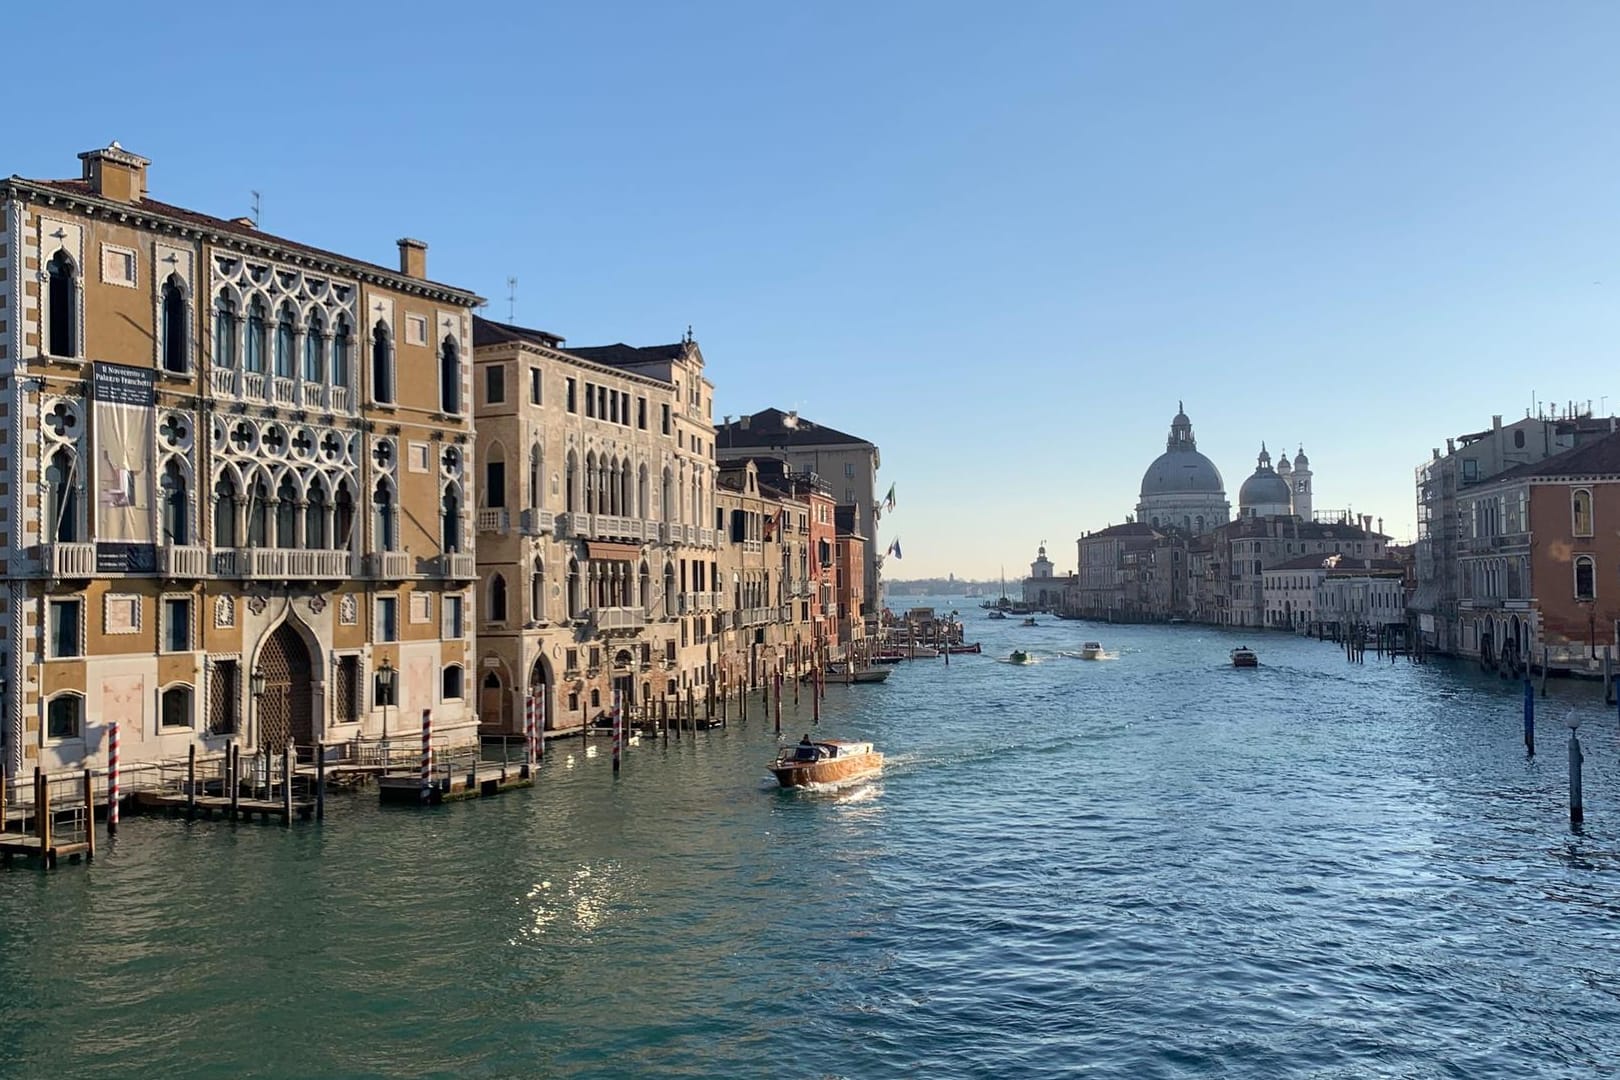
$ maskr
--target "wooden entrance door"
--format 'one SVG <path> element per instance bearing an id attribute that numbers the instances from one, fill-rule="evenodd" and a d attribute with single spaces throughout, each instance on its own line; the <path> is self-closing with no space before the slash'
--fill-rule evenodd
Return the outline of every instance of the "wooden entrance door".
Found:
<path id="1" fill-rule="evenodd" d="M 273 632 L 260 654 L 259 667 L 265 679 L 265 691 L 259 701 L 259 746 L 274 753 L 280 753 L 290 742 L 297 746 L 311 746 L 314 742 L 311 671 L 311 658 L 303 639 L 291 625 L 284 623 Z"/>

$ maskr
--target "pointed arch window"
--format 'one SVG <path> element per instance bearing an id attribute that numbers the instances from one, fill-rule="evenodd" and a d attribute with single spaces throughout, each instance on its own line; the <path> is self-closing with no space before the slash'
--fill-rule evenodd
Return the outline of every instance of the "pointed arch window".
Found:
<path id="1" fill-rule="evenodd" d="M 268 486 L 262 477 L 256 477 L 249 486 L 247 512 L 247 547 L 268 547 L 270 526 L 270 494 Z"/>
<path id="2" fill-rule="evenodd" d="M 305 332 L 302 377 L 306 383 L 321 383 L 324 375 L 323 350 L 325 345 L 324 338 L 324 325 L 320 313 L 312 312 Z"/>
<path id="3" fill-rule="evenodd" d="M 489 621 L 495 623 L 504 623 L 507 618 L 507 590 L 505 577 L 497 572 L 491 579 L 489 590 Z"/>
<path id="4" fill-rule="evenodd" d="M 172 373 L 184 373 L 188 370 L 187 357 L 188 317 L 187 305 L 183 286 L 178 276 L 172 275 L 163 284 L 160 297 L 161 305 L 161 360 L 164 371 Z"/>
<path id="5" fill-rule="evenodd" d="M 545 613 L 544 566 L 543 559 L 537 556 L 533 561 L 530 579 L 530 620 L 540 622 L 545 620 Z"/>
<path id="6" fill-rule="evenodd" d="M 1573 491 L 1571 499 L 1572 513 L 1573 535 L 1579 537 L 1589 537 L 1593 535 L 1593 511 L 1592 494 L 1589 489 L 1581 488 Z"/>
<path id="7" fill-rule="evenodd" d="M 352 550 L 352 541 L 355 515 L 354 500 L 345 482 L 338 487 L 333 504 L 333 546 L 340 550 Z"/>
<path id="8" fill-rule="evenodd" d="M 506 488 L 504 451 L 498 443 L 490 447 L 484 466 L 484 484 L 482 495 L 486 508 L 506 508 Z"/>
<path id="9" fill-rule="evenodd" d="M 392 494 L 386 482 L 379 482 L 373 495 L 375 539 L 377 550 L 384 551 L 394 551 L 396 546 L 396 520 Z"/>
<path id="10" fill-rule="evenodd" d="M 251 373 L 264 373 L 266 360 L 267 314 L 262 300 L 256 296 L 250 301 L 248 310 L 244 368 Z"/>
<path id="11" fill-rule="evenodd" d="M 673 562 L 667 560 L 664 567 L 663 606 L 665 615 L 672 614 L 672 606 L 676 596 L 676 577 Z"/>
<path id="12" fill-rule="evenodd" d="M 380 403 L 390 403 L 394 402 L 393 381 L 393 361 L 391 336 L 385 322 L 379 321 L 374 328 L 372 338 L 372 399 Z"/>
<path id="13" fill-rule="evenodd" d="M 461 368 L 458 349 L 453 338 L 448 335 L 442 342 L 440 352 L 440 379 L 441 411 L 448 414 L 460 413 Z"/>
<path id="14" fill-rule="evenodd" d="M 47 350 L 53 356 L 70 357 L 77 355 L 77 330 L 78 282 L 75 264 L 65 250 L 59 249 L 47 265 L 49 312 Z"/>
<path id="15" fill-rule="evenodd" d="M 221 476 L 215 485 L 213 509 L 213 541 L 216 548 L 238 548 L 238 512 L 240 497 L 234 479 L 227 473 Z"/>
<path id="16" fill-rule="evenodd" d="M 329 517 L 330 509 L 324 484 L 318 479 L 311 484 L 305 514 L 304 547 L 313 550 L 324 550 L 332 547 L 329 529 Z"/>
<path id="17" fill-rule="evenodd" d="M 1591 555 L 1578 555 L 1574 561 L 1574 591 L 1576 600 L 1595 600 L 1595 561 Z"/>
<path id="18" fill-rule="evenodd" d="M 542 505 L 543 495 L 543 487 L 542 478 L 543 474 L 541 452 L 540 448 L 537 444 L 531 447 L 528 466 L 528 475 L 527 504 L 530 509 L 537 509 Z"/>
<path id="19" fill-rule="evenodd" d="M 277 322 L 275 343 L 274 374 L 279 377 L 291 379 L 296 373 L 296 313 L 290 303 L 284 303 L 280 309 Z"/>
<path id="20" fill-rule="evenodd" d="M 185 474 L 178 461 L 171 459 L 165 465 L 160 482 L 161 490 L 162 540 L 168 544 L 180 546 L 189 544 L 189 504 Z"/>
<path id="21" fill-rule="evenodd" d="M 58 449 L 50 458 L 46 471 L 46 521 L 49 534 L 55 542 L 77 542 L 80 534 L 79 521 L 79 502 L 77 494 L 76 455 L 64 446 Z"/>
<path id="22" fill-rule="evenodd" d="M 340 315 L 335 319 L 331 341 L 331 381 L 333 386 L 346 387 L 351 383 L 352 336 L 348 320 Z"/>
<path id="23" fill-rule="evenodd" d="M 577 458 L 574 452 L 570 450 L 567 456 L 565 466 L 565 510 L 570 513 L 577 512 L 578 465 Z"/>
<path id="24" fill-rule="evenodd" d="M 214 314 L 214 366 L 236 368 L 238 359 L 237 352 L 239 336 L 239 312 L 234 298 L 226 292 L 221 292 L 216 299 Z"/>
<path id="25" fill-rule="evenodd" d="M 582 598 L 581 593 L 581 579 L 580 568 L 577 560 L 570 558 L 567 568 L 567 581 L 566 585 L 568 614 L 570 618 L 576 618 L 580 616 Z"/>
<path id="26" fill-rule="evenodd" d="M 457 489 L 453 486 L 447 486 L 442 497 L 442 509 L 441 550 L 445 552 L 459 552 L 461 545 L 462 526 L 461 521 L 461 501 Z"/>
<path id="27" fill-rule="evenodd" d="M 298 548 L 297 526 L 298 494 L 291 476 L 284 476 L 278 485 L 276 495 L 276 546 L 282 548 Z"/>
<path id="28" fill-rule="evenodd" d="M 644 611 L 651 608 L 651 577 L 648 565 L 644 560 L 639 566 L 639 579 L 638 600 L 639 604 Z"/>
<path id="29" fill-rule="evenodd" d="M 589 452 L 586 457 L 584 472 L 584 513 L 589 514 L 602 512 L 597 500 L 598 476 L 598 467 L 594 452 Z"/>

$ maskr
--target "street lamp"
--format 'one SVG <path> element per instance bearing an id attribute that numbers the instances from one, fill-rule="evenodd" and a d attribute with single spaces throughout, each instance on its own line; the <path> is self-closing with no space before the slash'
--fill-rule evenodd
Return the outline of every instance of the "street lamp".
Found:
<path id="1" fill-rule="evenodd" d="M 383 724 L 380 750 L 384 765 L 386 765 L 389 751 L 388 717 L 389 707 L 392 703 L 395 671 L 389 658 L 385 657 L 377 671 L 377 684 L 383 707 Z"/>
<path id="2" fill-rule="evenodd" d="M 260 700 L 266 689 L 266 679 L 259 664 L 255 666 L 249 676 L 250 692 L 250 709 L 248 737 L 251 745 L 257 745 L 257 732 L 256 727 Z"/>

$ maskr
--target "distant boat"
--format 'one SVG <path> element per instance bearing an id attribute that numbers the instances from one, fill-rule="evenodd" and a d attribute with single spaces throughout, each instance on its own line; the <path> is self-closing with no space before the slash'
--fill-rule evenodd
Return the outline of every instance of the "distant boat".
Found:
<path id="1" fill-rule="evenodd" d="M 856 683 L 874 683 L 881 682 L 887 679 L 892 672 L 887 668 L 876 668 L 856 669 L 853 674 L 849 674 L 847 665 L 843 663 L 829 663 L 827 667 L 828 678 L 843 679 Z"/>
<path id="2" fill-rule="evenodd" d="M 884 755 L 874 750 L 871 743 L 837 739 L 812 742 L 806 736 L 805 741 L 791 747 L 784 748 L 769 768 L 782 787 L 803 787 L 812 784 L 835 783 L 857 779 L 880 771 Z"/>
<path id="3" fill-rule="evenodd" d="M 1030 616 L 1023 619 L 1021 625 L 1027 627 L 1033 627 L 1039 625 L 1034 617 Z"/>
<path id="4" fill-rule="evenodd" d="M 1013 650 L 1008 657 L 1009 662 L 1016 664 L 1024 664 L 1029 662 L 1029 654 L 1022 650 Z"/>
<path id="5" fill-rule="evenodd" d="M 1084 660 L 1097 660 L 1102 654 L 1103 648 L 1100 642 L 1094 641 L 1087 641 L 1082 643 L 1080 651 L 1080 658 Z"/>
<path id="6" fill-rule="evenodd" d="M 977 654 L 981 653 L 981 644 L 977 642 L 970 644 L 957 644 L 949 645 L 946 651 L 950 654 L 954 655 L 969 654 Z"/>
<path id="7" fill-rule="evenodd" d="M 1004 611 L 1003 611 L 998 608 L 992 608 L 988 613 L 987 617 L 990 619 L 1005 620 L 1007 616 Z"/>
<path id="8" fill-rule="evenodd" d="M 1232 666 L 1236 668 L 1258 668 L 1258 658 L 1255 652 L 1246 646 L 1240 646 L 1231 650 L 1230 655 Z"/>

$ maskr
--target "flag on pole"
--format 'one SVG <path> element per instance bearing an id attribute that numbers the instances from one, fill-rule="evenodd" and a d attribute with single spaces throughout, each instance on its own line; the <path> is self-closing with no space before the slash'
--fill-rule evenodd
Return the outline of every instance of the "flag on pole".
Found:
<path id="1" fill-rule="evenodd" d="M 902 558 L 900 543 L 897 537 L 891 543 L 887 549 L 888 553 L 898 560 Z"/>
<path id="2" fill-rule="evenodd" d="M 891 486 L 886 495 L 883 504 L 886 509 L 892 511 L 895 507 L 895 485 L 891 482 Z"/>

